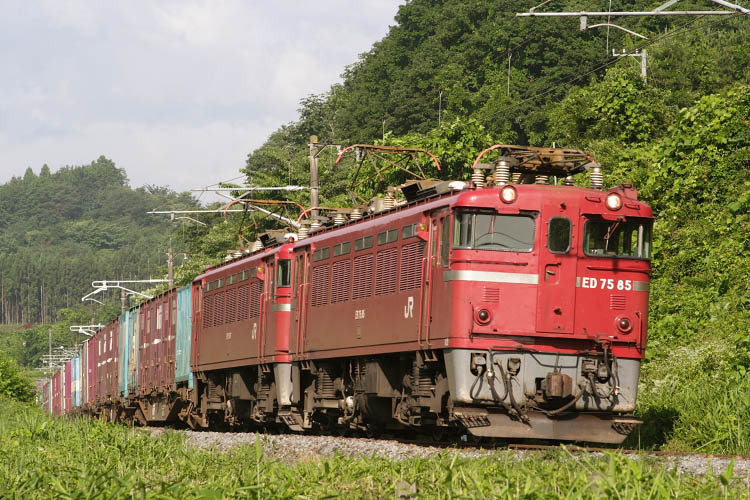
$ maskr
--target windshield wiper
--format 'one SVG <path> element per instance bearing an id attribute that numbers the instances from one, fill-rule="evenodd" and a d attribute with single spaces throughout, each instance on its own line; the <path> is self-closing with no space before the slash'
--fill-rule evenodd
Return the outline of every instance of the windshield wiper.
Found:
<path id="1" fill-rule="evenodd" d="M 610 238 L 612 237 L 622 221 L 621 219 L 618 219 L 610 226 L 605 235 L 603 239 L 605 240 L 605 254 L 608 250 L 608 246 Z"/>

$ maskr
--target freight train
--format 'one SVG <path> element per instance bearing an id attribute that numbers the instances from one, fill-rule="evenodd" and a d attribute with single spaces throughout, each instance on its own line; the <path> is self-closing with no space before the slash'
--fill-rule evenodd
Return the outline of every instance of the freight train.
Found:
<path id="1" fill-rule="evenodd" d="M 84 344 L 78 357 L 68 362 L 45 386 L 44 405 L 53 414 L 87 414 L 108 420 L 148 425 L 181 423 L 195 429 L 283 428 L 296 432 L 361 432 L 369 435 L 400 431 L 502 438 L 620 443 L 639 422 L 634 416 L 640 368 L 647 340 L 652 212 L 630 184 L 603 190 L 601 167 L 578 151 L 499 145 L 485 150 L 475 162 L 471 182 L 413 182 L 402 186 L 403 201 L 376 204 L 375 209 L 326 223 L 306 234 L 264 238 L 262 248 L 206 270 L 188 286 L 171 290 L 123 313 Z M 575 186 L 572 176 L 581 172 L 591 177 L 591 188 Z M 479 160 L 492 149 L 502 156 L 489 164 Z"/>

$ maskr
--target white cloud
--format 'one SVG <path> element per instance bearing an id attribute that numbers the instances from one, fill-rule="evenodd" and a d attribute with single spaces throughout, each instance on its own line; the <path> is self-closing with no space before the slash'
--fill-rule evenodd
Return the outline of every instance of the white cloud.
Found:
<path id="1" fill-rule="evenodd" d="M 344 68 L 386 34 L 400 0 L 291 2 L 205 1 L 170 1 L 94 2 L 81 0 L 29 2 L 0 1 L 0 44 L 7 49 L 0 53 L 0 66 L 5 70 L 0 81 L 0 183 L 46 162 L 54 169 L 65 165 L 86 164 L 103 154 L 127 170 L 132 185 L 167 184 L 178 190 L 237 176 L 248 153 L 259 146 L 274 129 L 295 118 L 299 100 L 309 94 L 323 92 L 338 79 Z"/>

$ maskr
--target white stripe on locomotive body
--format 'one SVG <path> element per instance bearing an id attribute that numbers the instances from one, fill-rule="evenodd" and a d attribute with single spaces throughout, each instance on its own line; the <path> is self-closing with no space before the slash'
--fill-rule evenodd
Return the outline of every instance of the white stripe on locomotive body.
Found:
<path id="1" fill-rule="evenodd" d="M 520 284 L 538 285 L 539 281 L 539 274 L 521 273 L 495 272 L 471 270 L 454 270 L 444 272 L 444 281 L 478 281 L 499 283 Z"/>

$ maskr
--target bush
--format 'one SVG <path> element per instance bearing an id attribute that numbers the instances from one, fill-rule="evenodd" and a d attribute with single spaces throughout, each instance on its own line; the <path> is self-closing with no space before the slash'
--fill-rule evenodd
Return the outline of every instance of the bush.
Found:
<path id="1" fill-rule="evenodd" d="M 9 358 L 4 354 L 0 352 L 0 396 L 4 396 L 22 402 L 32 402 L 35 397 L 35 390 L 30 380 L 21 373 L 18 366 L 15 361 Z"/>

